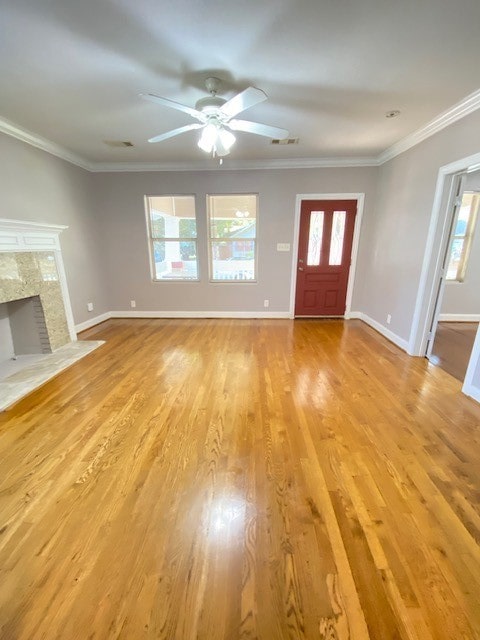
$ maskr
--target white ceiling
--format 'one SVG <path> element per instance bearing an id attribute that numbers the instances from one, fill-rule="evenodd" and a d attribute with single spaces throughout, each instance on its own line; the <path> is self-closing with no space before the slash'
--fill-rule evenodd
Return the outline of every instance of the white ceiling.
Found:
<path id="1" fill-rule="evenodd" d="M 0 117 L 61 146 L 90 162 L 195 163 L 209 161 L 195 143 L 200 133 L 194 131 L 158 144 L 147 144 L 148 137 L 194 122 L 189 115 L 140 100 L 138 93 L 151 92 L 192 106 L 205 94 L 204 79 L 212 74 L 223 78 L 226 99 L 252 84 L 266 91 L 269 100 L 248 110 L 240 117 L 288 129 L 292 137 L 300 137 L 299 145 L 273 146 L 267 138 L 241 133 L 225 163 L 301 159 L 374 157 L 480 88 L 480 0 L 236 0 L 1 0 L 0 55 Z M 103 140 L 130 140 L 134 148 L 117 149 L 106 146 Z M 399 118 L 387 120 L 384 113 L 395 108 L 402 112 Z"/>

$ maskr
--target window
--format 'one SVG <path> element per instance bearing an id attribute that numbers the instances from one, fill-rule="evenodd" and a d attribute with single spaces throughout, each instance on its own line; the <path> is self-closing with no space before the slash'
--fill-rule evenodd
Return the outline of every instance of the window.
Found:
<path id="1" fill-rule="evenodd" d="M 446 280 L 450 281 L 463 282 L 465 277 L 466 269 L 480 201 L 480 196 L 470 192 L 464 192 L 462 201 L 456 222 L 453 236 L 451 242 L 447 270 Z"/>
<path id="2" fill-rule="evenodd" d="M 229 194 L 227 195 L 207 195 L 207 208 L 209 223 L 209 247 L 210 277 L 211 281 L 228 282 L 256 281 L 256 249 L 257 207 L 258 197 L 254 194 Z"/>
<path id="3" fill-rule="evenodd" d="M 146 202 L 150 249 L 152 276 L 154 281 L 175 280 L 198 280 L 197 243 L 197 234 L 194 196 L 146 196 Z"/>

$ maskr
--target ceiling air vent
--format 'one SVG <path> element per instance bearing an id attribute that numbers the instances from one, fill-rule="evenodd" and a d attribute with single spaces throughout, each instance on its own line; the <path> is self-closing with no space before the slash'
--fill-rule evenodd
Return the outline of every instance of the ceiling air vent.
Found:
<path id="1" fill-rule="evenodd" d="M 298 144 L 299 140 L 299 138 L 287 138 L 283 139 L 272 139 L 271 144 L 276 145 L 285 145 Z"/>
<path id="2" fill-rule="evenodd" d="M 132 142 L 128 141 L 109 140 L 105 140 L 104 142 L 107 146 L 117 148 L 132 147 L 134 146 Z"/>

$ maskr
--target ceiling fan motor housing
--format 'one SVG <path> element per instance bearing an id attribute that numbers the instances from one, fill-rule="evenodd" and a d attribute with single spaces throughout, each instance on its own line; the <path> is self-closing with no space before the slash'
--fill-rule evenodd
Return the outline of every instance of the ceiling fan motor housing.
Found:
<path id="1" fill-rule="evenodd" d="M 209 96 L 196 101 L 195 109 L 207 115 L 211 115 L 216 114 L 217 110 L 226 103 L 225 99 L 215 96 Z"/>

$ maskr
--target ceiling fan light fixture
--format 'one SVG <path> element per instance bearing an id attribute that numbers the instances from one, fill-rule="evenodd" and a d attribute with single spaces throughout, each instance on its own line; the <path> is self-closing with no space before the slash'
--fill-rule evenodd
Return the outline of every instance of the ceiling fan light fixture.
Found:
<path id="1" fill-rule="evenodd" d="M 184 112 L 194 118 L 197 122 L 171 130 L 148 139 L 150 143 L 161 142 L 195 129 L 202 129 L 201 135 L 197 143 L 199 148 L 210 155 L 221 157 L 228 155 L 232 146 L 236 141 L 236 137 L 232 132 L 245 132 L 267 137 L 281 139 L 288 138 L 289 134 L 287 130 L 255 122 L 237 119 L 236 116 L 246 110 L 265 101 L 268 97 L 262 90 L 252 86 L 248 87 L 228 100 L 221 98 L 217 95 L 221 83 L 219 79 L 214 77 L 208 77 L 205 84 L 210 95 L 198 100 L 194 108 L 151 93 L 145 94 L 140 94 L 143 99 Z"/>
<path id="2" fill-rule="evenodd" d="M 217 127 L 212 123 L 206 125 L 203 129 L 202 134 L 198 142 L 199 148 L 208 153 L 212 152 L 216 142 L 217 138 Z"/>
<path id="3" fill-rule="evenodd" d="M 232 133 L 215 123 L 211 122 L 204 127 L 198 143 L 199 148 L 208 153 L 213 152 L 220 156 L 227 155 L 230 149 L 237 139 Z"/>
<path id="4" fill-rule="evenodd" d="M 233 133 L 223 128 L 218 130 L 218 136 L 222 145 L 226 150 L 230 150 L 230 149 L 236 141 L 236 138 Z"/>

